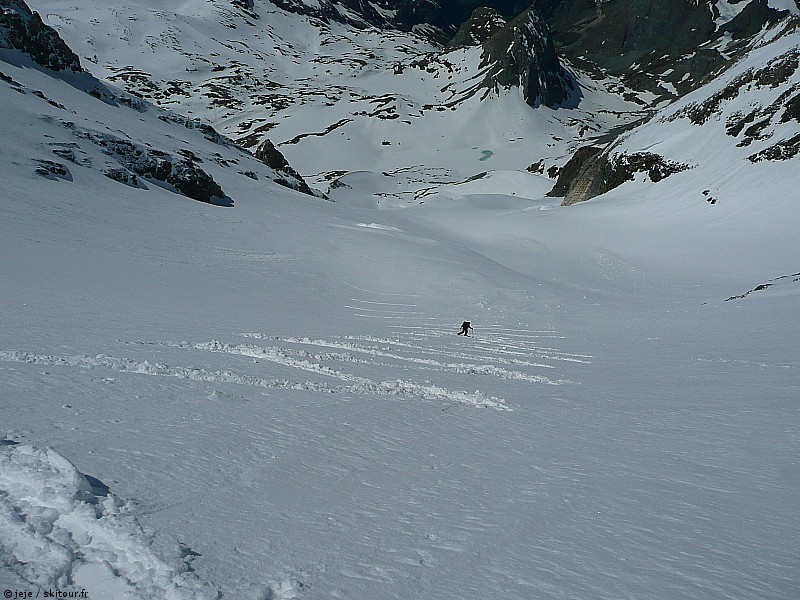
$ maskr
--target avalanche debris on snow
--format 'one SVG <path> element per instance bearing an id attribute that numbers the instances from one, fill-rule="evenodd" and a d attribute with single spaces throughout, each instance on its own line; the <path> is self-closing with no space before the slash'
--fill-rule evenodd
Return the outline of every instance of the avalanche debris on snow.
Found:
<path id="1" fill-rule="evenodd" d="M 120 592 L 118 598 L 162 598 L 176 600 L 197 600 L 214 598 L 216 594 L 193 575 L 178 555 L 166 560 L 153 551 L 152 541 L 139 524 L 127 504 L 116 497 L 100 482 L 79 472 L 69 461 L 52 449 L 20 444 L 0 446 L 0 548 L 5 568 L 11 569 L 20 579 L 41 589 L 86 590 L 90 597 L 110 597 L 108 592 Z"/>

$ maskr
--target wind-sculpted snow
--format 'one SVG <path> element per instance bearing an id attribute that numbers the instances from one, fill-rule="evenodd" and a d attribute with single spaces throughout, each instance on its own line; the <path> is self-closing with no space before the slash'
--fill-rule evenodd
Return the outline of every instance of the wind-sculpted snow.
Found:
<path id="1" fill-rule="evenodd" d="M 0 554 L 5 568 L 9 568 L 24 581 L 45 589 L 58 588 L 61 592 L 86 590 L 90 598 L 118 597 L 160 600 L 209 600 L 216 596 L 192 574 L 178 554 L 168 559 L 162 558 L 153 550 L 151 541 L 132 514 L 128 505 L 116 497 L 96 479 L 83 475 L 67 460 L 52 449 L 17 444 L 0 446 Z"/>

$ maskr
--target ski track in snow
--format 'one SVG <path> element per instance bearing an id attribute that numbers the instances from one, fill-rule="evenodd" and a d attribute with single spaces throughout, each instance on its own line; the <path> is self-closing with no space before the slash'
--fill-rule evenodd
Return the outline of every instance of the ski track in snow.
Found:
<path id="1" fill-rule="evenodd" d="M 276 390 L 301 391 L 330 395 L 370 397 L 411 398 L 438 402 L 442 411 L 454 406 L 492 409 L 508 413 L 542 387 L 576 383 L 560 376 L 565 367 L 573 374 L 581 365 L 563 362 L 588 363 L 592 357 L 539 346 L 559 337 L 552 331 L 530 331 L 486 327 L 469 338 L 456 336 L 451 325 L 422 326 L 423 320 L 405 320 L 403 325 L 387 329 L 385 335 L 349 335 L 315 338 L 254 332 L 233 334 L 250 342 L 151 340 L 120 340 L 127 357 L 104 354 L 46 354 L 13 349 L 0 350 L 0 362 L 89 370 L 104 370 L 131 376 L 145 375 L 216 384 L 229 384 Z M 95 497 L 92 482 L 52 449 L 15 445 L 0 447 L 0 549 L 12 559 L 12 569 L 22 579 L 44 588 L 76 586 L 110 598 L 162 598 L 186 600 L 214 597 L 209 588 L 196 577 L 182 550 L 164 559 L 132 515 L 127 503 L 105 490 L 105 496 Z M 344 577 L 384 583 L 395 581 L 402 571 L 389 566 L 360 563 L 341 571 Z M 290 573 L 270 582 L 266 598 L 296 598 L 303 585 Z M 397 557 L 400 565 L 417 567 L 434 561 L 429 552 L 418 548 L 419 556 Z M 464 551 L 456 540 L 432 544 L 433 548 L 455 552 Z M 399 303 L 373 304 L 376 311 L 410 308 Z M 287 372 L 301 372 L 307 378 L 286 376 Z M 238 397 L 229 393 L 214 391 L 214 395 Z M 492 394 L 502 388 L 506 399 Z"/>
<path id="2" fill-rule="evenodd" d="M 274 336 L 263 333 L 243 333 L 239 336 L 261 341 L 263 345 L 231 344 L 216 340 L 204 342 L 172 341 L 128 342 L 137 346 L 159 346 L 192 353 L 197 361 L 207 353 L 252 358 L 259 373 L 270 369 L 269 365 L 311 374 L 315 379 L 271 377 L 243 372 L 241 362 L 230 364 L 223 358 L 223 369 L 204 366 L 179 366 L 161 361 L 86 354 L 53 355 L 14 350 L 0 350 L 0 361 L 89 369 L 107 369 L 115 372 L 175 378 L 213 383 L 227 383 L 271 389 L 300 390 L 330 394 L 408 396 L 505 411 L 512 410 L 513 403 L 489 392 L 495 379 L 512 380 L 527 384 L 557 386 L 576 382 L 554 376 L 558 361 L 589 362 L 586 355 L 563 353 L 550 348 L 545 350 L 536 345 L 539 333 L 514 332 L 514 339 L 488 330 L 479 337 L 459 338 L 461 349 L 453 349 L 453 337 L 447 328 L 428 328 L 426 333 L 411 331 L 403 326 L 390 331 L 394 338 L 365 335 L 320 339 L 305 337 Z M 379 381 L 353 371 L 373 372 L 375 368 L 402 372 L 402 378 Z M 459 377 L 460 384 L 469 383 L 471 391 L 456 389 L 430 381 L 437 375 L 452 379 L 453 374 Z M 477 379 L 481 388 L 471 388 Z M 544 358 L 556 364 L 540 361 Z"/>
<path id="3" fill-rule="evenodd" d="M 329 376 L 352 383 L 348 385 L 332 385 L 326 382 L 269 379 L 243 374 L 228 370 L 222 371 L 212 371 L 204 368 L 171 366 L 163 363 L 154 363 L 101 355 L 94 356 L 80 355 L 53 356 L 14 351 L 0 351 L 0 361 L 27 363 L 51 366 L 65 366 L 85 368 L 106 368 L 116 372 L 163 376 L 213 383 L 231 383 L 265 388 L 308 391 L 335 394 L 375 394 L 387 396 L 416 396 L 428 399 L 460 403 L 477 407 L 510 410 L 504 399 L 487 395 L 477 390 L 473 392 L 454 390 L 431 384 L 422 384 L 401 380 L 376 382 L 371 380 L 342 373 L 320 366 L 317 370 L 312 363 L 288 359 L 276 362 Z M 226 345 L 214 342 L 196 345 L 195 349 L 223 352 Z M 238 355 L 242 352 L 230 352 Z"/>

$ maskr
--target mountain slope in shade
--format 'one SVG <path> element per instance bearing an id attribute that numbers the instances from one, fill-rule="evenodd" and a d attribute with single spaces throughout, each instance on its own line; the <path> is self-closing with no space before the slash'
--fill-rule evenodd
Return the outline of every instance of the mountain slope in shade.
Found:
<path id="1" fill-rule="evenodd" d="M 800 19 L 791 16 L 763 34 L 753 43 L 749 52 L 727 71 L 697 90 L 657 113 L 646 123 L 625 134 L 602 152 L 579 159 L 583 163 L 560 180 L 558 195 L 565 196 L 565 204 L 571 204 L 596 196 L 628 181 L 639 180 L 653 184 L 658 188 L 674 188 L 680 182 L 693 182 L 692 196 L 713 204 L 720 202 L 730 193 L 740 194 L 746 189 L 755 197 L 761 196 L 759 189 L 765 177 L 778 177 L 791 187 L 797 179 L 795 159 L 800 151 Z"/>
<path id="2" fill-rule="evenodd" d="M 0 48 L 17 49 L 28 55 L 39 65 L 54 71 L 61 71 L 68 69 L 74 72 L 82 71 L 79 59 L 57 34 L 54 30 L 43 23 L 38 13 L 33 13 L 27 5 L 20 0 L 5 0 L 1 6 L 2 10 L 0 14 Z"/>
<path id="3" fill-rule="evenodd" d="M 493 87 L 504 86 L 508 87 L 515 86 L 519 87 L 527 104 L 535 108 L 539 106 L 556 107 L 569 104 L 577 105 L 579 94 L 578 86 L 573 77 L 561 64 L 547 26 L 533 5 L 483 42 L 483 64 L 489 65 L 486 76 L 486 85 Z"/>
<path id="4" fill-rule="evenodd" d="M 728 2 L 724 0 L 664 0 L 657 2 L 646 0 L 617 0 L 613 2 L 599 2 L 579 0 L 541 0 L 534 3 L 550 29 L 560 57 L 599 76 L 617 75 L 631 88 L 641 91 L 648 90 L 661 100 L 672 100 L 698 87 L 707 76 L 743 52 L 754 37 L 790 14 L 800 15 L 800 8 L 794 0 L 744 0 L 740 2 Z"/>

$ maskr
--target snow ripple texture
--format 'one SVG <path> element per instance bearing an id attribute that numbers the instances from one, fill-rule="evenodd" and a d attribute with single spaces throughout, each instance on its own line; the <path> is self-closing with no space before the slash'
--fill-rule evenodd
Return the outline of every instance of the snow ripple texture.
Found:
<path id="1" fill-rule="evenodd" d="M 200 583 L 177 554 L 173 560 L 164 560 L 154 552 L 149 538 L 123 502 L 105 489 L 99 490 L 67 460 L 51 448 L 40 449 L 29 445 L 0 445 L 0 559 L 23 580 L 45 589 L 49 588 L 86 590 L 90 597 L 195 600 L 215 597 L 205 585 Z"/>

